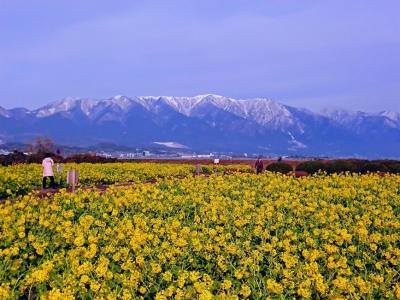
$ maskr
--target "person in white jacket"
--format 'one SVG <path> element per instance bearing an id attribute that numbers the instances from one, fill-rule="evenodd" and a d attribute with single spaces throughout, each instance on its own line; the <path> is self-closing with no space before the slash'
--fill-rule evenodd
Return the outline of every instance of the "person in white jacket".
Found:
<path id="1" fill-rule="evenodd" d="M 47 178 L 50 178 L 50 182 L 51 188 L 55 188 L 56 187 L 55 185 L 53 169 L 54 162 L 49 153 L 48 152 L 45 156 L 45 157 L 42 162 L 43 172 L 43 178 L 42 185 L 43 189 L 46 189 L 46 184 Z"/>

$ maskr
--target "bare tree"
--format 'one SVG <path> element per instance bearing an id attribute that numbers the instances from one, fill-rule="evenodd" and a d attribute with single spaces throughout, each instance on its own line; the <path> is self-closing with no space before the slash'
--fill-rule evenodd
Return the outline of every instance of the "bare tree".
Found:
<path id="1" fill-rule="evenodd" d="M 48 137 L 43 137 L 37 136 L 34 140 L 27 145 L 27 151 L 31 153 L 45 153 L 49 152 L 53 153 L 55 151 L 56 147 L 53 141 Z"/>

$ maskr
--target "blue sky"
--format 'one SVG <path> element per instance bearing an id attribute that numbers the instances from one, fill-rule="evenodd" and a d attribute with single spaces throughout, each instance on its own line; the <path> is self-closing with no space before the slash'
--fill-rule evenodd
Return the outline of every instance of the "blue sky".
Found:
<path id="1" fill-rule="evenodd" d="M 337 107 L 369 111 L 391 110 L 400 111 L 400 2 L 396 0 L 319 0 L 233 0 L 104 1 L 100 0 L 70 1 L 58 0 L 0 0 L 0 105 L 7 108 L 22 106 L 34 108 L 68 96 L 104 98 L 116 95 L 191 95 L 213 93 L 238 98 L 267 97 L 282 103 L 314 109 Z"/>

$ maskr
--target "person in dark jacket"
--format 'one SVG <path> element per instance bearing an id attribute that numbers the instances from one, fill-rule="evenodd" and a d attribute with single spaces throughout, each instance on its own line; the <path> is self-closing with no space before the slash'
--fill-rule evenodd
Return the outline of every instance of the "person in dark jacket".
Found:
<path id="1" fill-rule="evenodd" d="M 255 164 L 256 173 L 258 174 L 262 173 L 263 169 L 263 161 L 259 158 L 258 158 Z"/>

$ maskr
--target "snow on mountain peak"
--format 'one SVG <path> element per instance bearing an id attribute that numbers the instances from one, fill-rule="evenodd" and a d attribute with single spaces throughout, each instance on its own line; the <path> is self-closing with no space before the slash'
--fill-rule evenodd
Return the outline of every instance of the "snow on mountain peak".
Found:
<path id="1" fill-rule="evenodd" d="M 205 94 L 201 95 L 197 95 L 191 98 L 200 99 L 204 99 L 208 97 L 208 98 L 221 99 L 226 99 L 227 97 L 221 95 L 213 94 Z"/>
<path id="2" fill-rule="evenodd" d="M 330 119 L 335 122 L 342 124 L 349 124 L 355 120 L 360 119 L 369 115 L 370 114 L 368 114 L 364 112 L 347 110 L 341 109 L 326 108 L 321 111 L 321 115 L 326 117 Z"/>
<path id="3" fill-rule="evenodd" d="M 82 112 L 87 116 L 91 116 L 92 114 L 97 112 L 97 105 L 102 104 L 106 107 L 113 104 L 124 110 L 128 109 L 132 102 L 129 98 L 121 95 L 119 95 L 106 100 L 83 99 L 76 97 L 68 97 L 53 103 L 37 110 L 36 113 L 37 117 L 47 117 L 57 113 L 64 112 L 68 112 L 74 108 L 79 107 Z"/>
<path id="4" fill-rule="evenodd" d="M 118 106 L 123 110 L 124 110 L 128 109 L 131 105 L 132 104 L 132 100 L 129 98 L 125 96 L 120 95 L 116 95 L 118 96 L 115 96 L 109 100 L 112 104 L 114 104 Z"/>
<path id="5" fill-rule="evenodd" d="M 67 112 L 74 108 L 79 107 L 84 114 L 91 118 L 96 116 L 102 110 L 109 108 L 116 113 L 122 113 L 129 110 L 133 103 L 138 103 L 150 111 L 156 109 L 155 104 L 162 101 L 178 112 L 187 116 L 192 116 L 193 109 L 202 105 L 206 105 L 210 104 L 220 109 L 245 119 L 250 119 L 263 126 L 267 125 L 276 127 L 292 125 L 294 121 L 290 112 L 285 106 L 266 98 L 244 99 L 238 100 L 231 98 L 213 94 L 205 94 L 191 97 L 153 96 L 143 96 L 130 98 L 122 95 L 118 95 L 108 99 L 102 100 L 94 100 L 69 97 L 53 103 L 37 110 L 35 114 L 39 117 L 47 117 L 59 112 Z M 112 106 L 118 107 L 118 110 L 112 109 Z"/>
<path id="6" fill-rule="evenodd" d="M 383 116 L 391 120 L 396 122 L 400 122 L 400 113 L 399 113 L 392 111 L 383 111 L 378 114 L 381 116 Z"/>
<path id="7" fill-rule="evenodd" d="M 383 111 L 379 113 L 378 116 L 386 118 L 385 123 L 387 125 L 393 128 L 399 128 L 400 126 L 400 113 L 395 112 L 391 111 Z"/>
<path id="8" fill-rule="evenodd" d="M 41 118 L 50 116 L 58 112 L 67 111 L 71 109 L 75 105 L 78 98 L 70 97 L 68 97 L 61 100 L 52 103 L 41 108 L 36 111 L 36 116 Z"/>
<path id="9" fill-rule="evenodd" d="M 57 113 L 65 112 L 69 112 L 74 109 L 78 109 L 90 119 L 107 118 L 117 121 L 121 121 L 134 104 L 140 105 L 149 111 L 156 112 L 160 110 L 160 103 L 164 103 L 176 111 L 188 117 L 192 117 L 201 112 L 208 113 L 209 109 L 208 106 L 213 106 L 218 109 L 236 116 L 256 123 L 264 127 L 280 129 L 296 127 L 301 133 L 303 124 L 298 121 L 296 112 L 300 111 L 307 114 L 327 118 L 337 123 L 350 125 L 354 121 L 360 122 L 363 118 L 373 116 L 385 117 L 392 127 L 400 127 L 400 114 L 395 112 L 385 111 L 376 114 L 372 114 L 356 111 L 351 111 L 339 109 L 326 109 L 317 114 L 306 110 L 292 108 L 279 103 L 267 98 L 237 99 L 213 94 L 205 94 L 190 97 L 181 96 L 177 97 L 173 96 L 147 96 L 129 97 L 122 95 L 117 95 L 108 99 L 96 100 L 71 97 L 66 98 L 43 107 L 33 112 L 37 117 L 47 117 Z M 0 110 L 0 115 L 6 116 L 9 115 L 8 110 Z"/>
<path id="10" fill-rule="evenodd" d="M 231 98 L 213 94 L 206 94 L 190 97 L 169 97 L 165 96 L 157 97 L 143 97 L 144 100 L 147 100 L 147 104 L 152 100 L 157 99 L 161 99 L 177 111 L 187 116 L 191 116 L 194 108 L 198 107 L 200 105 L 210 104 L 220 109 L 228 112 L 245 119 L 249 119 L 253 120 L 261 125 L 267 125 L 267 124 L 276 126 L 283 125 L 289 125 L 293 124 L 293 118 L 288 109 L 284 106 L 269 99 L 264 98 L 248 99 L 244 99 L 238 100 Z M 151 109 L 151 105 L 148 104 L 148 109 Z"/>
<path id="11" fill-rule="evenodd" d="M 83 113 L 87 116 L 88 116 L 92 113 L 93 109 L 98 103 L 98 101 L 89 99 L 82 99 L 84 100 L 80 100 L 80 107 Z"/>
<path id="12" fill-rule="evenodd" d="M 9 111 L 0 106 L 0 116 L 2 116 L 6 118 L 9 118 L 10 116 L 10 115 Z"/>
<path id="13" fill-rule="evenodd" d="M 154 103 L 158 101 L 162 101 L 171 107 L 178 112 L 187 116 L 191 116 L 192 110 L 198 105 L 206 102 L 210 102 L 219 107 L 222 106 L 221 103 L 228 98 L 222 96 L 210 94 L 204 95 L 199 95 L 191 97 L 185 97 L 179 96 L 181 97 L 167 96 L 144 96 L 138 97 L 143 105 L 149 110 L 151 110 Z"/>
<path id="14" fill-rule="evenodd" d="M 362 119 L 370 117 L 382 117 L 386 118 L 386 123 L 390 126 L 396 128 L 400 126 L 400 113 L 395 112 L 391 111 L 384 111 L 377 113 L 370 113 L 359 111 L 354 111 L 342 109 L 326 109 L 321 110 L 321 115 L 322 115 L 340 124 L 350 124 L 355 121 L 361 122 Z"/>
<path id="15" fill-rule="evenodd" d="M 283 105 L 273 101 L 269 99 L 261 98 L 254 99 L 238 100 L 241 106 L 245 117 L 254 120 L 261 125 L 266 125 L 268 124 L 276 127 L 280 126 L 284 126 L 291 125 L 294 123 L 293 117 L 290 111 Z"/>

